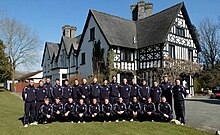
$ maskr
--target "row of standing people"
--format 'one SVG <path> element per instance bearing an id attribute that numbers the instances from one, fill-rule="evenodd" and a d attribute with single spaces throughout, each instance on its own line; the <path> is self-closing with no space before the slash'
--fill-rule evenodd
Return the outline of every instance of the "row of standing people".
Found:
<path id="1" fill-rule="evenodd" d="M 176 84 L 174 87 L 168 82 L 168 78 L 164 76 L 164 80 L 159 87 L 158 81 L 154 81 L 154 85 L 150 90 L 146 83 L 146 80 L 143 80 L 141 85 L 135 84 L 135 80 L 133 78 L 131 86 L 127 84 L 127 78 L 123 79 L 123 83 L 121 85 L 116 82 L 116 78 L 117 77 L 113 76 L 112 81 L 109 85 L 107 80 L 103 80 L 103 85 L 97 84 L 97 78 L 94 78 L 90 86 L 85 78 L 80 86 L 78 80 L 75 80 L 73 86 L 69 86 L 67 79 L 62 87 L 60 84 L 59 79 L 56 80 L 56 83 L 53 87 L 50 83 L 50 79 L 47 79 L 45 84 L 40 80 L 40 85 L 36 88 L 34 88 L 30 81 L 30 85 L 24 88 L 22 95 L 25 102 L 25 119 L 24 121 L 25 125 L 29 121 L 27 118 L 30 112 L 35 112 L 33 111 L 36 101 L 36 107 L 35 111 L 38 116 L 40 107 L 43 103 L 44 98 L 49 98 L 50 103 L 53 103 L 58 96 L 63 104 L 67 103 L 69 97 L 71 96 L 76 103 L 79 98 L 83 98 L 85 102 L 88 106 L 90 104 L 90 100 L 95 98 L 98 102 L 103 105 L 105 97 L 109 99 L 111 104 L 116 104 L 118 97 L 122 97 L 126 105 L 128 105 L 133 97 L 137 97 L 141 105 L 146 101 L 147 97 L 151 97 L 153 102 L 157 107 L 160 101 L 161 96 L 165 96 L 168 102 L 172 107 L 172 93 L 173 91 L 175 102 L 174 107 L 176 114 L 177 118 L 183 123 L 185 123 L 184 115 L 184 101 L 185 91 L 184 87 L 180 85 L 180 80 L 176 79 Z M 183 106 L 181 109 L 180 106 Z"/>

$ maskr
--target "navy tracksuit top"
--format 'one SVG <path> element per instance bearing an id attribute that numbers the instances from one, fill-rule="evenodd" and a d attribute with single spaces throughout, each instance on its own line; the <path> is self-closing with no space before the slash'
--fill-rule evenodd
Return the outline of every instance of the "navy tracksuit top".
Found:
<path id="1" fill-rule="evenodd" d="M 102 85 L 100 92 L 100 97 L 101 99 L 108 98 L 109 98 L 110 87 L 107 85 Z"/>
<path id="2" fill-rule="evenodd" d="M 44 97 L 45 99 L 47 97 L 45 87 L 41 86 L 43 87 L 39 86 L 38 86 L 35 91 L 36 97 L 36 101 L 40 102 L 38 101 L 44 101 Z"/>
<path id="3" fill-rule="evenodd" d="M 128 99 L 130 96 L 130 86 L 127 84 L 123 84 L 121 85 L 119 91 L 120 89 L 120 97 L 122 97 L 124 99 Z"/>
<path id="4" fill-rule="evenodd" d="M 99 98 L 100 96 L 100 91 L 101 87 L 100 84 L 96 83 L 92 83 L 90 86 L 91 91 L 90 92 L 91 98 Z"/>
<path id="5" fill-rule="evenodd" d="M 25 102 L 31 102 L 35 101 L 35 88 L 36 87 L 32 86 L 29 85 L 25 87 L 22 92 L 22 97 Z"/>
<path id="6" fill-rule="evenodd" d="M 66 99 L 70 97 L 71 95 L 72 97 L 72 87 L 65 85 L 62 87 L 62 98 Z"/>
<path id="7" fill-rule="evenodd" d="M 118 97 L 119 95 L 119 84 L 117 82 L 113 82 L 109 85 L 110 87 L 110 97 Z"/>

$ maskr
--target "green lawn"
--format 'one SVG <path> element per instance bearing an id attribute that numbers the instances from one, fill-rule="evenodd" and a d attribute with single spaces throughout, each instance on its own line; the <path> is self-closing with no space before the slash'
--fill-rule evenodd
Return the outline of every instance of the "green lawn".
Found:
<path id="1" fill-rule="evenodd" d="M 180 126 L 172 124 L 162 123 L 140 122 L 130 122 L 108 123 L 82 123 L 78 124 L 64 123 L 54 123 L 45 125 L 29 126 L 28 128 L 24 128 L 19 118 L 23 116 L 23 104 L 22 100 L 18 97 L 6 91 L 0 90 L 0 134 L 3 135 L 13 134 L 18 135 L 35 134 L 42 135 L 59 134 L 57 135 L 68 134 L 107 134 L 105 135 L 114 134 L 133 134 L 162 135 L 207 135 L 209 134 L 186 126 Z"/>

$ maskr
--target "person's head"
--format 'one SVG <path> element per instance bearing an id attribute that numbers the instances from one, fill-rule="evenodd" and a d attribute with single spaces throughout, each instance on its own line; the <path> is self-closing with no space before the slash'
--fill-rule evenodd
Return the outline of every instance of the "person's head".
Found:
<path id="1" fill-rule="evenodd" d="M 180 79 L 176 79 L 176 81 L 175 79 L 176 85 L 180 85 L 181 83 Z"/>
<path id="2" fill-rule="evenodd" d="M 108 81 L 107 79 L 104 79 L 103 82 L 104 85 L 107 85 Z"/>
<path id="3" fill-rule="evenodd" d="M 148 103 L 151 103 L 152 101 L 151 97 L 148 97 L 147 100 Z"/>
<path id="4" fill-rule="evenodd" d="M 146 80 L 142 80 L 142 85 L 146 85 L 147 84 Z"/>
<path id="5" fill-rule="evenodd" d="M 68 79 L 65 79 L 65 80 L 64 84 L 67 85 L 69 85 L 69 83 Z"/>
<path id="6" fill-rule="evenodd" d="M 50 84 L 50 78 L 47 78 L 46 81 L 47 84 Z"/>
<path id="7" fill-rule="evenodd" d="M 56 82 L 57 83 L 55 84 L 60 85 L 60 81 L 57 77 Z"/>
<path id="8" fill-rule="evenodd" d="M 158 86 L 158 82 L 159 81 L 155 80 L 153 82 L 154 87 L 157 87 Z"/>
<path id="9" fill-rule="evenodd" d="M 74 82 L 75 85 L 79 85 L 79 83 L 78 79 L 75 79 Z"/>
<path id="10" fill-rule="evenodd" d="M 166 97 L 164 96 L 162 96 L 161 100 L 164 104 L 166 101 Z"/>
<path id="11" fill-rule="evenodd" d="M 104 101 L 105 104 L 108 104 L 109 103 L 109 99 L 107 98 L 105 98 Z"/>
<path id="12" fill-rule="evenodd" d="M 84 101 L 81 97 L 79 100 L 79 104 L 81 104 L 81 106 L 84 102 Z"/>
<path id="13" fill-rule="evenodd" d="M 96 104 L 97 103 L 97 99 L 95 98 L 93 98 L 92 101 L 93 104 Z"/>
<path id="14" fill-rule="evenodd" d="M 121 97 L 119 97 L 118 100 L 119 103 L 122 103 L 123 102 L 123 98 Z"/>
<path id="15" fill-rule="evenodd" d="M 44 102 L 47 106 L 49 103 L 49 98 L 45 98 L 44 101 Z"/>
<path id="16" fill-rule="evenodd" d="M 43 87 L 44 83 L 41 79 L 39 82 L 39 86 Z"/>
<path id="17" fill-rule="evenodd" d="M 32 80 L 29 80 L 29 84 L 30 86 L 34 86 L 34 80 L 30 79 Z"/>
<path id="18" fill-rule="evenodd" d="M 134 78 L 132 80 L 132 84 L 135 84 L 136 82 Z"/>
<path id="19" fill-rule="evenodd" d="M 133 97 L 133 102 L 136 103 L 137 101 L 137 97 Z"/>
<path id="20" fill-rule="evenodd" d="M 55 100 L 55 101 L 57 105 L 60 101 L 60 100 L 58 96 Z"/>
<path id="21" fill-rule="evenodd" d="M 163 78 L 164 82 L 168 82 L 168 76 L 164 76 Z"/>
<path id="22" fill-rule="evenodd" d="M 115 75 L 113 76 L 112 77 L 112 81 L 116 82 L 117 79 Z"/>
<path id="23" fill-rule="evenodd" d="M 72 103 L 73 102 L 73 98 L 71 97 L 69 97 L 68 100 L 69 103 Z"/>
<path id="24" fill-rule="evenodd" d="M 87 83 L 87 79 L 85 78 L 82 79 L 83 84 L 86 84 Z"/>
<path id="25" fill-rule="evenodd" d="M 127 79 L 125 77 L 123 80 L 124 85 L 125 84 L 127 84 Z"/>
<path id="26" fill-rule="evenodd" d="M 95 76 L 93 79 L 93 83 L 97 83 L 97 78 Z"/>

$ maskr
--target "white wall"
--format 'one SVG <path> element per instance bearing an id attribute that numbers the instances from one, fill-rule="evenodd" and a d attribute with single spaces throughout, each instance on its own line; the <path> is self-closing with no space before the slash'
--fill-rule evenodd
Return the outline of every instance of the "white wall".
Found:
<path id="1" fill-rule="evenodd" d="M 86 77 L 93 74 L 92 63 L 92 55 L 93 57 L 92 51 L 94 44 L 91 40 L 91 42 L 89 42 L 90 38 L 90 29 L 94 27 L 95 27 L 95 39 L 96 41 L 100 40 L 101 44 L 101 48 L 104 48 L 105 54 L 104 52 L 104 56 L 105 62 L 107 57 L 107 52 L 109 47 L 103 36 L 94 19 L 92 15 L 89 21 L 88 27 L 85 33 L 84 37 L 80 50 L 78 62 L 79 68 L 79 75 Z M 87 64 L 81 65 L 80 66 L 81 62 L 81 53 L 82 53 L 85 52 L 85 63 Z"/>

